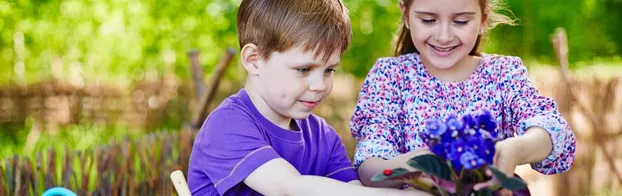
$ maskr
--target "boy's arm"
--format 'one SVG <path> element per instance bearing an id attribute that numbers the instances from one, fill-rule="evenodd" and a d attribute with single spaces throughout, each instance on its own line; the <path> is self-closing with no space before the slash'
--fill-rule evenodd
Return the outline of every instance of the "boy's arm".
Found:
<path id="1" fill-rule="evenodd" d="M 243 182 L 256 191 L 264 195 L 430 195 L 416 190 L 401 190 L 391 189 L 371 188 L 343 182 L 325 177 L 315 176 L 309 176 L 301 175 L 293 166 L 283 159 L 279 158 L 267 162 L 252 172 Z"/>

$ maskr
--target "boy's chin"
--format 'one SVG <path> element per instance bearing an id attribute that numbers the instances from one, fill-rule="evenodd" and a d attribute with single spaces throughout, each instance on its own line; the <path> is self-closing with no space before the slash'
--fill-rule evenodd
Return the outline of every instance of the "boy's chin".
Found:
<path id="1" fill-rule="evenodd" d="M 300 120 L 308 118 L 312 113 L 312 111 L 308 112 L 302 111 L 295 111 L 290 113 L 290 118 L 298 120 Z"/>

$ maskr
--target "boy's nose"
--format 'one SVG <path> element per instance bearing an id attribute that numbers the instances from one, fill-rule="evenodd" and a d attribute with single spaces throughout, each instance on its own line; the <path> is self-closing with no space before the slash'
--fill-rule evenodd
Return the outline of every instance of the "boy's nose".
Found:
<path id="1" fill-rule="evenodd" d="M 327 86 L 326 82 L 323 78 L 321 79 L 314 79 L 310 81 L 309 88 L 310 91 L 322 91 L 326 90 Z"/>

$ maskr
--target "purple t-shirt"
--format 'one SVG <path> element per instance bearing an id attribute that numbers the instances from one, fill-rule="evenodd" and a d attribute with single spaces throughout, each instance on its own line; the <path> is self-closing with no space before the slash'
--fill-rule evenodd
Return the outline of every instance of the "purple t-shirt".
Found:
<path id="1" fill-rule="evenodd" d="M 242 89 L 237 93 L 224 100 L 219 107 L 214 110 L 206 120 L 196 138 L 190 159 L 188 175 L 188 185 L 193 195 L 261 195 L 242 183 L 244 179 L 257 168 L 270 160 L 277 158 L 283 158 L 291 164 L 303 175 L 323 176 L 345 182 L 358 180 L 358 176 L 346 154 L 346 150 L 335 130 L 321 118 L 312 114 L 308 118 L 301 120 L 295 120 L 299 129 L 297 132 L 283 129 L 272 123 L 262 116 L 252 103 L 246 91 Z"/>

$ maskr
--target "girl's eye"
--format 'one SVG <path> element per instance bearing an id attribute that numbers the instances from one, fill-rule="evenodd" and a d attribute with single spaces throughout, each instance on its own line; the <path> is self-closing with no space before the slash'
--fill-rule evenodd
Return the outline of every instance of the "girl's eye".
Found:
<path id="1" fill-rule="evenodd" d="M 437 20 L 433 19 L 422 19 L 422 23 L 427 24 L 431 24 L 435 22 Z"/>
<path id="2" fill-rule="evenodd" d="M 463 21 L 458 20 L 454 21 L 455 23 L 460 25 L 464 25 L 468 24 L 469 21 Z"/>

